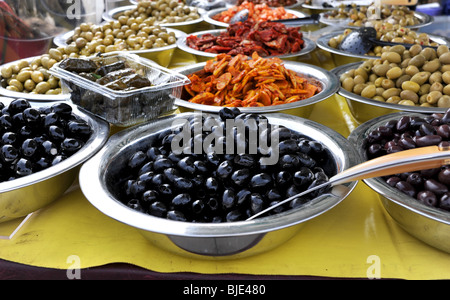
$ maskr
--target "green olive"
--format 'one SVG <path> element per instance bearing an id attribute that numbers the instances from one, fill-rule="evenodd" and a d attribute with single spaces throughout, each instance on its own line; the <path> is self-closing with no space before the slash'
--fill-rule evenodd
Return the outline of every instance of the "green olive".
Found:
<path id="1" fill-rule="evenodd" d="M 418 93 L 420 89 L 420 85 L 417 83 L 413 81 L 406 81 L 402 83 L 402 89 L 405 90 L 410 90 L 416 93 Z"/>

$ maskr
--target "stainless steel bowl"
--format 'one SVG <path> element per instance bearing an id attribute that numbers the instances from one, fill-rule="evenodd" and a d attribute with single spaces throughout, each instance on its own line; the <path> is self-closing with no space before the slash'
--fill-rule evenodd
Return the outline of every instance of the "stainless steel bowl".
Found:
<path id="1" fill-rule="evenodd" d="M 326 17 L 326 12 L 321 12 L 320 15 L 319 22 L 329 26 L 342 27 L 354 29 L 358 29 L 361 27 L 359 26 L 353 26 L 347 25 L 351 22 L 349 18 L 343 19 L 330 19 Z M 424 27 L 429 25 L 433 23 L 434 19 L 434 17 L 420 12 L 414 12 L 414 16 L 418 19 L 420 23 L 415 25 L 413 25 L 403 26 L 406 28 L 416 29 Z"/>
<path id="2" fill-rule="evenodd" d="M 182 50 L 191 54 L 196 55 L 198 61 L 205 61 L 212 58 L 216 57 L 218 55 L 215 53 L 211 53 L 203 51 L 196 50 L 190 47 L 186 44 L 186 40 L 189 35 L 185 35 L 177 40 L 177 46 Z M 282 59 L 291 58 L 300 56 L 308 54 L 315 50 L 316 46 L 315 42 L 307 38 L 303 37 L 304 43 L 304 48 L 300 51 L 294 53 L 290 53 L 276 56 Z M 226 32 L 226 29 L 219 29 L 217 30 L 210 30 L 197 32 L 192 34 L 192 35 L 200 37 L 206 34 L 211 34 L 215 36 L 219 36 L 222 32 Z"/>
<path id="3" fill-rule="evenodd" d="M 156 48 L 141 50 L 130 50 L 126 52 L 132 53 L 151 60 L 155 62 L 164 67 L 168 67 L 172 59 L 174 51 L 177 47 L 176 42 L 174 44 Z M 53 42 L 58 47 L 64 47 L 68 46 L 67 41 L 73 36 L 74 32 L 73 30 L 57 36 L 56 36 Z M 186 34 L 179 30 L 171 28 L 166 28 L 167 32 L 174 32 L 175 36 L 177 40 L 185 36 Z"/>
<path id="4" fill-rule="evenodd" d="M 388 213 L 397 223 L 401 227 L 411 235 L 424 242 L 440 250 L 450 253 L 450 212 L 427 206 L 415 199 L 388 185 L 385 181 L 380 178 L 372 178 L 363 180 L 369 187 L 379 194 L 381 202 Z M 365 123 L 356 128 L 350 135 L 348 139 L 358 151 L 363 161 L 368 160 L 365 151 L 367 148 L 364 141 L 368 134 L 373 130 L 391 120 L 397 120 L 406 115 L 411 116 L 424 116 L 424 114 L 406 112 L 402 112 L 379 117 Z"/>
<path id="5" fill-rule="evenodd" d="M 347 64 L 356 62 L 360 62 L 367 59 L 376 59 L 381 58 L 378 56 L 360 55 L 352 53 L 338 49 L 333 48 L 327 44 L 331 38 L 336 37 L 344 33 L 344 30 L 335 31 L 330 33 L 325 34 L 319 37 L 316 42 L 317 46 L 322 49 L 331 53 L 332 58 L 336 66 L 346 65 Z M 439 44 L 450 46 L 450 40 L 444 37 L 433 35 L 428 34 L 431 40 Z"/>
<path id="6" fill-rule="evenodd" d="M 41 94 L 35 94 L 20 92 L 11 91 L 5 88 L 3 88 L 0 84 L 0 95 L 7 97 L 14 98 L 24 98 L 30 101 L 48 102 L 55 101 L 62 101 L 67 100 L 71 96 L 68 94 L 49 95 Z M 32 57 L 8 63 L 3 65 L 3 67 L 16 64 L 18 62 L 24 60 L 29 62 L 34 61 L 32 60 L 41 56 L 35 56 L 37 57 Z"/>
<path id="7" fill-rule="evenodd" d="M 229 26 L 229 24 L 227 23 L 218 21 L 213 19 L 214 16 L 219 14 L 220 13 L 225 11 L 229 9 L 227 8 L 219 8 L 206 12 L 203 17 L 206 22 L 216 26 L 220 28 L 225 28 Z M 286 12 L 294 15 L 299 18 L 306 17 L 310 16 L 302 12 L 295 10 L 289 9 L 285 9 Z"/>
<path id="8" fill-rule="evenodd" d="M 345 97 L 352 115 L 359 123 L 363 123 L 380 116 L 401 111 L 407 112 L 426 113 L 436 113 L 434 112 L 442 113 L 446 111 L 446 108 L 431 107 L 413 106 L 403 105 L 383 102 L 364 97 L 350 92 L 341 87 L 338 92 L 341 96 Z M 357 68 L 362 62 L 357 62 L 338 67 L 330 71 L 339 77 L 347 71 Z"/>
<path id="9" fill-rule="evenodd" d="M 177 254 L 198 258 L 205 258 L 209 257 L 218 258 L 239 258 L 264 252 L 276 247 L 290 238 L 298 232 L 302 224 L 311 219 L 328 211 L 340 203 L 355 188 L 356 182 L 340 186 L 331 194 L 322 195 L 314 199 L 309 204 L 297 209 L 248 221 L 221 223 L 195 223 L 175 221 L 156 217 L 133 210 L 116 199 L 112 191 L 115 182 L 112 178 L 118 176 L 132 153 L 147 147 L 149 141 L 154 133 L 174 127 L 174 121 L 188 118 L 195 113 L 181 113 L 122 131 L 112 136 L 104 148 L 80 169 L 80 184 L 82 191 L 88 200 L 99 210 L 106 215 L 129 226 L 136 228 L 154 245 Z M 271 124 L 283 125 L 316 140 L 320 141 L 330 150 L 338 173 L 358 163 L 359 158 L 355 150 L 345 138 L 330 128 L 309 120 L 285 114 L 267 114 L 266 116 Z"/>
<path id="10" fill-rule="evenodd" d="M 322 86 L 322 91 L 318 94 L 310 98 L 292 103 L 272 106 L 258 107 L 248 107 L 240 108 L 241 112 L 252 113 L 260 113 L 281 112 L 296 115 L 305 118 L 309 117 L 313 109 L 315 104 L 332 96 L 339 90 L 339 79 L 332 73 L 326 70 L 316 66 L 292 61 L 284 61 L 285 68 L 296 71 L 296 72 L 319 81 Z M 219 112 L 221 107 L 215 106 L 192 103 L 188 101 L 179 98 L 175 98 L 175 105 L 179 106 L 182 111 L 193 111 L 191 110 L 210 112 Z M 206 64 L 205 62 L 189 66 L 176 69 L 177 72 L 186 75 L 192 74 L 204 68 Z M 177 95 L 181 95 L 180 91 Z"/>
<path id="11" fill-rule="evenodd" d="M 77 177 L 80 165 L 92 157 L 107 141 L 109 134 L 109 124 L 102 120 L 72 105 L 73 111 L 76 115 L 88 122 L 94 132 L 83 148 L 72 156 L 58 164 L 47 169 L 25 177 L 6 182 L 0 183 L 0 223 L 4 222 L 25 216 L 47 205 L 62 196 L 66 191 L 74 182 Z M 32 101 L 31 105 L 34 107 L 51 106 L 57 102 L 37 103 Z M 13 100 L 9 98 L 0 98 L 1 103 L 8 104 Z"/>
<path id="12" fill-rule="evenodd" d="M 198 12 L 200 16 L 199 18 L 194 20 L 174 23 L 155 23 L 155 25 L 159 25 L 164 27 L 176 29 L 182 31 L 186 33 L 197 31 L 200 23 L 204 21 L 203 15 L 206 13 L 204 9 L 198 8 Z M 104 13 L 102 16 L 105 21 L 116 21 L 118 15 L 123 13 L 126 11 L 133 9 L 137 7 L 137 5 L 131 5 L 129 6 L 124 6 L 116 8 Z M 194 6 L 190 8 L 195 8 Z"/>

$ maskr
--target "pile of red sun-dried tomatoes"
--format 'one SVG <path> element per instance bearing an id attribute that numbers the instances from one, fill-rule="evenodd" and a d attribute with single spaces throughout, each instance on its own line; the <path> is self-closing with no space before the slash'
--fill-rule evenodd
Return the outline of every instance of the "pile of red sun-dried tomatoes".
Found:
<path id="1" fill-rule="evenodd" d="M 262 57 L 282 55 L 301 51 L 304 45 L 303 36 L 299 27 L 287 27 L 281 23 L 267 21 L 259 22 L 248 21 L 230 24 L 226 31 L 216 36 L 208 33 L 201 36 L 190 35 L 186 39 L 186 44 L 193 49 L 210 53 L 224 53 L 233 56 L 239 54 L 250 55 L 255 51 Z"/>

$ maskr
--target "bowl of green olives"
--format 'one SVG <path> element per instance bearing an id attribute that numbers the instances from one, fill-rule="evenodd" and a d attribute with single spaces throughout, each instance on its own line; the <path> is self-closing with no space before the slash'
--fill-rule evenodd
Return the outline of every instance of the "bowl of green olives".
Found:
<path id="1" fill-rule="evenodd" d="M 297 233 L 305 222 L 332 209 L 351 193 L 357 182 L 328 189 L 323 189 L 292 201 L 284 206 L 279 206 L 270 213 L 248 220 L 250 216 L 288 197 L 294 196 L 307 188 L 328 180 L 327 178 L 358 163 L 358 155 L 347 139 L 329 128 L 310 120 L 286 114 L 254 114 L 242 113 L 236 108 L 223 108 L 218 114 L 200 113 L 180 113 L 130 128 L 113 135 L 103 149 L 81 168 L 80 175 L 80 186 L 87 199 L 103 214 L 138 230 L 154 245 L 176 254 L 190 257 L 222 259 L 240 258 L 268 251 L 280 245 Z M 270 147 L 266 149 L 262 142 L 270 138 Z M 258 151 L 251 148 L 257 144 L 254 138 L 259 139 Z M 216 136 L 215 143 L 210 140 L 211 136 Z"/>
<path id="2" fill-rule="evenodd" d="M 365 184 L 379 194 L 380 200 L 386 211 L 398 225 L 411 235 L 429 245 L 446 252 L 450 253 L 450 242 L 448 238 L 450 234 L 450 195 L 449 191 L 450 185 L 450 172 L 448 165 L 443 165 L 442 167 L 405 173 L 394 174 L 390 176 L 374 178 L 364 180 Z M 348 138 L 358 151 L 360 156 L 364 160 L 380 157 L 386 154 L 403 151 L 409 149 L 436 145 L 447 148 L 450 135 L 450 110 L 442 113 L 427 114 L 410 112 L 399 112 L 379 117 L 364 123 L 355 129 Z"/>
<path id="3" fill-rule="evenodd" d="M 199 8 L 186 5 L 184 3 L 174 0 L 161 0 L 157 1 L 143 1 L 135 5 L 120 7 L 111 10 L 103 14 L 103 19 L 107 21 L 115 21 L 130 18 L 140 18 L 154 24 L 169 28 L 177 29 L 187 33 L 191 32 L 198 31 L 198 27 L 203 20 L 204 9 Z"/>
<path id="4" fill-rule="evenodd" d="M 372 59 L 340 66 L 331 71 L 339 77 L 341 87 L 337 93 L 346 98 L 351 112 L 357 122 L 362 123 L 374 118 L 387 114 L 402 111 L 424 113 L 441 113 L 450 107 L 450 54 L 448 46 L 442 44 L 436 49 L 415 44 L 408 51 L 397 46 L 391 47 L 389 51 L 384 52 L 379 59 Z"/>
<path id="5" fill-rule="evenodd" d="M 11 62 L 0 66 L 0 95 L 13 98 L 25 98 L 31 101 L 47 102 L 52 101 L 63 101 L 69 98 L 69 94 L 62 94 L 59 79 L 49 74 L 47 68 L 43 66 L 43 56 L 36 56 Z"/>
<path id="6" fill-rule="evenodd" d="M 0 143 L 0 223 L 23 217 L 47 205 L 62 196 L 71 186 L 77 178 L 80 165 L 93 156 L 106 142 L 109 136 L 109 124 L 102 120 L 64 101 L 52 102 L 31 102 L 22 98 L 17 99 L 2 97 L 0 101 L 0 123 L 2 128 Z"/>

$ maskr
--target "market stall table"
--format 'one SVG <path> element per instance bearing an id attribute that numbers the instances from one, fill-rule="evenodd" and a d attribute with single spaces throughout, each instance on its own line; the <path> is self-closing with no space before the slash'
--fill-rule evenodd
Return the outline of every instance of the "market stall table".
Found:
<path id="1" fill-rule="evenodd" d="M 311 278 L 387 278 L 410 279 L 450 279 L 450 254 L 435 249 L 414 238 L 401 229 L 384 210 L 377 195 L 361 181 L 350 196 L 330 211 L 304 224 L 297 235 L 281 246 L 266 253 L 237 260 L 217 259 L 195 259 L 173 255 L 153 246 L 136 230 L 105 216 L 91 205 L 76 186 L 59 200 L 32 215 L 11 239 L 0 240 L 0 278 L 50 278 L 67 278 L 67 269 L 80 268 L 81 278 L 142 279 L 298 279 Z M 350 114 L 345 99 L 336 95 L 315 105 L 310 118 L 329 127 L 346 136 L 358 125 Z M 310 57 L 298 59 L 330 70 L 335 66 L 329 53 L 316 49 Z M 177 49 L 170 67 L 177 67 L 195 63 L 194 56 Z M 0 225 L 0 230 L 5 230 L 4 225 Z"/>

